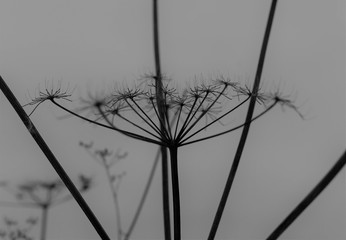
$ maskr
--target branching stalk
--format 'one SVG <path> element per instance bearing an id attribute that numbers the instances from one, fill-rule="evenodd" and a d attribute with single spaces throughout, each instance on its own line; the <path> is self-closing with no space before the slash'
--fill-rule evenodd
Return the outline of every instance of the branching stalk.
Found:
<path id="1" fill-rule="evenodd" d="M 149 123 L 132 105 L 128 104 L 130 103 L 125 99 L 126 102 L 137 115 L 151 128 L 156 132 L 159 134 L 160 134 L 160 130 L 152 120 L 134 100 L 132 98 L 131 100 L 134 104 L 143 114 L 149 121 Z"/>
<path id="2" fill-rule="evenodd" d="M 219 94 L 207 108 L 206 111 L 202 112 L 198 117 L 194 123 L 190 126 L 180 138 L 181 139 L 195 126 L 205 115 L 214 105 L 219 99 L 226 89 L 227 87 L 226 85 Z M 207 92 L 203 100 L 198 107 L 195 112 L 194 116 L 202 105 L 205 99 L 207 98 L 208 94 Z"/>
<path id="3" fill-rule="evenodd" d="M 207 124 L 203 127 L 198 130 L 187 137 L 180 142 L 182 143 L 186 142 L 186 141 L 200 132 L 204 130 L 215 123 L 216 122 L 220 120 L 224 117 L 228 115 L 229 114 L 234 111 L 241 106 L 246 102 L 247 102 L 250 97 L 247 98 L 239 104 L 230 110 L 215 119 L 208 124 Z"/>
<path id="4" fill-rule="evenodd" d="M 261 113 L 251 119 L 250 122 L 246 122 L 230 129 L 217 134 L 212 135 L 210 136 L 187 142 L 184 142 L 188 139 L 182 141 L 182 143 L 178 145 L 181 146 L 183 146 L 194 143 L 206 140 L 220 136 L 236 130 L 247 125 L 247 124 L 251 123 L 259 118 L 272 109 L 277 103 L 278 102 L 275 102 L 271 105 Z"/>

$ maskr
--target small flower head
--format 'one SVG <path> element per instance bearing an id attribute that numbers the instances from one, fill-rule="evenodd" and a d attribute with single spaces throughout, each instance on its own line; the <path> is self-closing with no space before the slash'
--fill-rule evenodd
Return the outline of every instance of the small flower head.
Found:
<path id="1" fill-rule="evenodd" d="M 252 97 L 256 97 L 256 102 L 258 102 L 260 104 L 264 104 L 268 98 L 268 95 L 262 92 L 261 93 L 261 89 L 258 89 L 257 92 L 253 92 L 249 87 L 249 86 L 246 85 L 243 87 L 238 86 L 236 90 L 237 94 L 238 97 L 242 95 L 245 96 Z"/>
<path id="2" fill-rule="evenodd" d="M 238 82 L 235 82 L 230 79 L 231 78 L 226 78 L 223 76 L 219 76 L 214 80 L 212 81 L 217 85 L 223 86 L 225 87 L 229 87 L 235 90 L 236 90 L 239 84 Z"/>
<path id="3" fill-rule="evenodd" d="M 107 95 L 106 97 L 104 93 L 100 93 L 92 94 L 90 91 L 87 96 L 88 97 L 81 98 L 80 101 L 82 104 L 82 106 L 74 111 L 77 112 L 87 112 L 87 115 L 95 115 L 99 117 L 99 109 L 104 108 L 106 105 L 107 107 Z"/>
<path id="4" fill-rule="evenodd" d="M 69 99 L 72 95 L 73 90 L 71 91 L 70 92 L 68 87 L 64 90 L 62 89 L 61 84 L 62 83 L 58 83 L 55 87 L 53 83 L 51 86 L 48 86 L 47 82 L 46 82 L 44 90 L 39 90 L 38 96 L 31 99 L 31 102 L 27 103 L 28 104 L 23 105 L 23 107 L 28 106 L 35 106 L 33 110 L 30 112 L 29 116 L 31 116 L 38 106 L 42 103 L 48 100 L 53 101 L 56 99 L 61 99 L 69 101 L 72 101 Z"/>
<path id="5" fill-rule="evenodd" d="M 284 107 L 287 107 L 292 109 L 303 119 L 304 119 L 304 115 L 300 112 L 297 106 L 295 105 L 293 100 L 289 99 L 289 97 L 288 96 L 284 96 L 281 92 L 277 90 L 276 92 L 270 94 L 270 96 L 276 103 L 280 104 L 281 107 L 284 111 Z"/>

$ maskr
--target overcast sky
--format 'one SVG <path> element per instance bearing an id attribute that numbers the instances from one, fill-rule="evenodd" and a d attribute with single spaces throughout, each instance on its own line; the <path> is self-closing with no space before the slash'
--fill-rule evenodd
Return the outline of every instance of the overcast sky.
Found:
<path id="1" fill-rule="evenodd" d="M 278 107 L 252 125 L 243 156 L 217 235 L 217 239 L 264 239 L 306 194 L 329 169 L 345 149 L 345 109 L 345 28 L 345 0 L 285 0 L 278 3 L 263 72 L 263 88 L 270 90 L 278 86 L 295 100 L 307 120 L 301 120 L 296 113 L 288 109 L 284 112 Z M 22 104 L 29 102 L 30 98 L 45 81 L 62 81 L 64 85 L 76 86 L 73 97 L 77 101 L 71 107 L 78 106 L 78 98 L 87 91 L 98 91 L 109 88 L 116 82 L 134 82 L 143 74 L 154 71 L 151 24 L 151 1 L 135 0 L 58 0 L 0 0 L 0 73 Z M 162 70 L 177 83 L 182 85 L 198 76 L 208 77 L 223 74 L 243 83 L 251 83 L 255 73 L 265 25 L 270 4 L 270 0 L 183 0 L 170 1 L 164 0 L 159 3 Z M 94 141 L 96 146 L 129 152 L 127 159 L 119 164 L 115 171 L 128 173 L 121 184 L 119 195 L 124 228 L 128 228 L 156 153 L 157 146 L 132 140 L 113 132 L 91 126 L 73 118 L 58 120 L 65 113 L 46 102 L 32 116 L 33 122 L 67 171 L 75 180 L 79 172 L 95 176 L 95 187 L 84 196 L 110 235 L 116 237 L 112 200 L 103 171 L 78 145 L 79 141 Z M 212 222 L 240 135 L 240 131 L 219 138 L 184 147 L 180 151 L 180 171 L 183 239 L 205 239 Z M 4 96 L 0 93 L 0 181 L 7 180 L 16 183 L 30 179 L 53 179 L 55 174 Z M 326 190 L 283 235 L 281 239 L 343 239 L 346 235 L 346 197 L 345 170 L 343 170 Z M 99 239 L 75 202 L 71 201 L 52 209 L 48 225 L 48 239 Z M 133 239 L 163 239 L 160 186 L 160 175 L 158 171 L 142 214 L 133 234 Z M 0 218 L 4 216 L 23 218 L 28 215 L 39 216 L 39 212 L 0 206 Z M 10 199 L 6 192 L 0 191 L 0 199 Z M 234 118 L 246 119 L 245 115 Z"/>

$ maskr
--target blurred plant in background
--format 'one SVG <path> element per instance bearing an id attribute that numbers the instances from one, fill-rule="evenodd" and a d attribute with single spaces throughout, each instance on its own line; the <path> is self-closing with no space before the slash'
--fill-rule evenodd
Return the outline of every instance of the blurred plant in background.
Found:
<path id="1" fill-rule="evenodd" d="M 116 219 L 117 239 L 120 240 L 122 239 L 125 233 L 122 226 L 120 208 L 118 195 L 121 182 L 123 177 L 125 176 L 126 172 L 116 173 L 115 174 L 112 170 L 116 163 L 127 157 L 128 153 L 127 152 L 120 154 L 119 150 L 114 153 L 106 148 L 101 150 L 97 149 L 92 151 L 93 146 L 93 142 L 88 144 L 81 141 L 80 140 L 79 145 L 84 148 L 87 152 L 97 163 L 101 165 L 105 172 L 114 203 Z"/>
<path id="2" fill-rule="evenodd" d="M 40 239 L 45 240 L 47 233 L 48 213 L 51 208 L 73 199 L 71 195 L 68 191 L 61 179 L 57 179 L 53 180 L 38 180 L 26 181 L 22 183 L 14 185 L 2 180 L 0 187 L 4 189 L 9 193 L 13 195 L 16 201 L 10 202 L 4 201 L 0 201 L 0 205 L 11 207 L 22 207 L 39 208 L 41 211 L 41 228 Z M 78 177 L 78 188 L 81 193 L 88 191 L 93 186 L 93 182 L 92 178 L 81 174 Z M 16 224 L 10 224 L 11 226 Z M 16 223 L 15 221 L 11 223 Z M 29 221 L 30 223 L 33 221 Z M 9 226 L 8 224 L 5 225 Z"/>
<path id="3" fill-rule="evenodd" d="M 130 87 L 126 86 L 116 87 L 107 94 L 89 94 L 87 98 L 82 99 L 83 106 L 75 110 L 71 110 L 57 102 L 57 100 L 70 100 L 71 93 L 60 86 L 51 86 L 39 91 L 38 96 L 33 97 L 31 101 L 23 106 L 34 106 L 29 115 L 34 112 L 39 105 L 48 100 L 56 106 L 73 115 L 88 122 L 117 132 L 134 139 L 158 145 L 161 151 L 163 173 L 162 178 L 164 227 L 165 239 L 171 240 L 170 225 L 169 180 L 167 170 L 167 149 L 170 153 L 171 188 L 172 193 L 174 240 L 181 240 L 180 199 L 178 165 L 178 149 L 183 146 L 211 139 L 234 131 L 241 128 L 242 132 L 229 172 L 216 214 L 209 233 L 208 240 L 214 239 L 233 183 L 244 148 L 251 123 L 278 105 L 291 108 L 303 117 L 292 100 L 283 95 L 278 88 L 272 92 L 262 92 L 260 86 L 263 67 L 276 7 L 277 0 L 272 0 L 264 35 L 253 85 L 251 88 L 224 76 L 218 76 L 207 81 L 199 80 L 198 84 L 181 90 L 173 86 L 171 81 L 167 81 L 161 71 L 159 44 L 158 0 L 153 0 L 153 34 L 155 73 L 147 75 L 145 84 Z M 0 87 L 15 109 L 34 138 L 91 222 L 102 239 L 110 239 L 78 191 L 83 191 L 83 189 L 76 189 L 66 173 L 49 149 L 29 118 L 1 77 Z M 46 228 L 46 216 L 48 208 L 67 199 L 63 197 L 53 202 L 53 196 L 58 195 L 60 191 L 58 186 L 56 192 L 52 190 L 57 185 L 35 183 L 19 186 L 21 194 L 15 194 L 18 200 L 26 198 L 43 209 L 41 239 L 44 239 Z M 131 229 L 126 233 L 122 230 L 118 197 L 118 190 L 123 174 L 117 174 L 111 173 L 110 168 L 115 162 L 107 160 L 113 155 L 108 149 L 91 151 L 92 145 L 81 143 L 80 145 L 89 151 L 93 157 L 99 161 L 105 169 L 113 196 L 116 210 L 118 234 L 118 239 L 128 239 Z M 323 190 L 342 168 L 345 164 L 345 154 L 321 181 L 278 227 L 267 239 L 277 239 L 280 235 Z M 229 117 L 241 112 L 241 106 L 245 108 L 248 102 L 245 120 L 240 123 L 236 123 Z M 37 188 L 44 188 L 47 194 L 43 201 L 36 193 Z M 210 129 L 220 122 L 222 130 L 218 127 Z M 88 182 L 87 178 L 82 178 L 83 182 Z M 227 127 L 231 122 L 233 127 Z"/>
<path id="4" fill-rule="evenodd" d="M 34 240 L 33 236 L 32 238 L 29 234 L 33 227 L 37 225 L 38 219 L 39 218 L 33 217 L 29 217 L 26 219 L 24 224 L 22 224 L 12 218 L 4 217 L 3 220 L 5 226 L 4 228 L 0 228 L 0 239 L 7 240 Z"/>

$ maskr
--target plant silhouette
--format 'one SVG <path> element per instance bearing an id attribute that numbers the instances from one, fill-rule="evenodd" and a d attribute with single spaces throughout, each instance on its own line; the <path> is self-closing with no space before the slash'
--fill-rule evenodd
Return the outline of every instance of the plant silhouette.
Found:
<path id="1" fill-rule="evenodd" d="M 128 153 L 126 152 L 121 154 L 117 151 L 114 153 L 106 148 L 102 149 L 98 149 L 92 150 L 93 144 L 92 142 L 88 144 L 80 141 L 79 145 L 85 149 L 88 153 L 97 163 L 101 165 L 105 172 L 114 203 L 116 219 L 117 239 L 121 240 L 126 234 L 123 229 L 121 219 L 120 205 L 118 195 L 121 182 L 126 173 L 124 171 L 120 173 L 116 173 L 112 172 L 112 168 L 114 167 L 116 163 L 127 157 Z"/>
<path id="2" fill-rule="evenodd" d="M 173 210 L 173 219 L 174 239 L 181 240 L 180 197 L 179 184 L 178 151 L 180 147 L 212 139 L 242 128 L 241 136 L 218 209 L 208 237 L 210 240 L 214 239 L 244 148 L 251 123 L 278 105 L 291 108 L 301 117 L 303 117 L 292 100 L 284 96 L 279 89 L 272 92 L 263 92 L 260 88 L 261 77 L 277 2 L 276 0 L 272 0 L 253 86 L 242 85 L 234 80 L 221 75 L 207 81 L 202 81 L 194 85 L 181 90 L 172 86 L 172 81 L 166 80 L 162 73 L 160 59 L 159 36 L 158 1 L 153 0 L 153 33 L 155 74 L 148 74 L 145 82 L 133 87 L 126 86 L 118 87 L 108 94 L 102 95 L 91 94 L 86 98 L 82 99 L 82 106 L 76 110 L 71 110 L 60 103 L 59 100 L 70 100 L 71 93 L 67 90 L 63 90 L 60 86 L 56 88 L 47 88 L 39 92 L 39 96 L 33 98 L 31 102 L 25 105 L 34 107 L 30 115 L 36 110 L 37 106 L 47 101 L 75 116 L 86 121 L 122 134 L 130 138 L 158 145 L 162 156 L 162 182 L 163 190 L 165 239 L 171 239 L 168 186 L 167 148 L 169 150 L 170 162 Z M 247 114 L 243 123 L 229 127 L 222 123 L 238 112 L 241 108 L 245 108 L 248 103 Z M 110 239 L 84 203 L 80 200 L 81 207 L 85 207 L 86 214 L 100 235 L 102 239 Z M 2 83 L 0 86 L 16 110 L 22 108 L 14 103 L 16 99 L 11 94 L 6 85 Z M 35 128 L 26 115 L 18 110 L 25 124 L 33 135 L 37 134 Z M 337 170 L 327 175 L 328 181 L 324 181 L 324 187 L 331 181 L 345 164 L 344 157 Z M 320 187 L 309 195 L 308 205 L 324 189 Z M 281 227 L 279 233 L 286 229 L 294 220 L 290 220 Z M 48 154 L 53 166 L 57 165 L 54 157 Z M 216 131 L 214 127 L 220 123 L 224 129 Z M 263 107 L 254 114 L 255 104 Z M 56 171 L 60 173 L 64 170 L 56 166 Z M 48 147 L 42 146 L 42 151 L 48 151 Z M 78 201 L 81 197 L 76 193 L 74 196 Z M 306 206 L 297 211 L 299 215 Z M 87 111 L 87 116 L 94 115 L 90 118 L 84 115 Z M 269 239 L 276 239 L 277 235 Z M 67 185 L 72 184 L 66 180 Z M 60 175 L 65 178 L 64 173 Z"/>
<path id="3" fill-rule="evenodd" d="M 5 227 L 5 228 L 0 229 L 0 239 L 7 240 L 35 240 L 29 234 L 32 229 L 37 223 L 38 222 L 37 218 L 33 217 L 28 217 L 25 221 L 24 225 L 19 222 L 18 221 L 8 217 L 4 217 L 3 220 Z"/>
<path id="4" fill-rule="evenodd" d="M 271 10 L 263 43 L 255 84 L 252 90 L 247 85 L 243 86 L 229 78 L 219 76 L 207 82 L 202 82 L 193 86 L 180 91 L 171 86 L 171 81 L 165 80 L 159 70 L 158 37 L 157 3 L 155 0 L 153 6 L 154 24 L 154 42 L 156 69 L 156 74 L 147 76 L 146 84 L 132 87 L 125 86 L 115 89 L 108 95 L 101 96 L 89 94 L 88 98 L 82 100 L 83 106 L 76 111 L 70 110 L 55 100 L 66 99 L 69 95 L 67 90 L 55 89 L 46 89 L 40 92 L 38 97 L 32 99 L 28 105 L 36 106 L 47 100 L 51 101 L 55 105 L 77 117 L 100 126 L 113 130 L 135 139 L 155 144 L 168 149 L 170 153 L 171 175 L 173 201 L 174 239 L 181 239 L 179 178 L 178 167 L 178 148 L 194 143 L 211 139 L 236 130 L 245 126 L 247 130 L 251 122 L 263 115 L 278 104 L 292 108 L 301 115 L 291 100 L 284 97 L 278 90 L 271 93 L 260 92 L 259 85 L 263 64 L 275 7 L 274 1 Z M 233 114 L 249 101 L 251 112 L 247 117 L 245 122 L 222 131 L 204 136 L 206 129 L 211 127 Z M 256 102 L 265 108 L 253 118 L 252 113 Z M 80 114 L 81 110 L 95 115 L 94 119 L 87 118 Z M 206 117 L 213 118 L 211 122 L 203 124 Z M 218 222 L 221 217 L 222 209 L 216 216 Z M 246 132 L 241 142 L 244 146 L 247 134 Z M 227 198 L 223 197 L 223 207 Z M 239 160 L 242 153 L 237 153 Z M 212 229 L 217 228 L 217 222 Z M 212 233 L 210 239 L 214 238 Z"/>
<path id="5" fill-rule="evenodd" d="M 48 217 L 49 209 L 53 207 L 61 204 L 74 198 L 65 190 L 67 190 L 64 184 L 59 178 L 55 180 L 48 181 L 38 180 L 26 181 L 20 184 L 12 186 L 11 184 L 4 182 L 1 186 L 16 198 L 16 202 L 10 202 L 0 201 L 0 204 L 3 205 L 13 207 L 22 207 L 39 208 L 41 211 L 41 227 L 40 240 L 46 240 Z M 82 174 L 78 178 L 78 190 L 83 193 L 89 190 L 92 186 L 92 178 L 86 176 Z"/>

